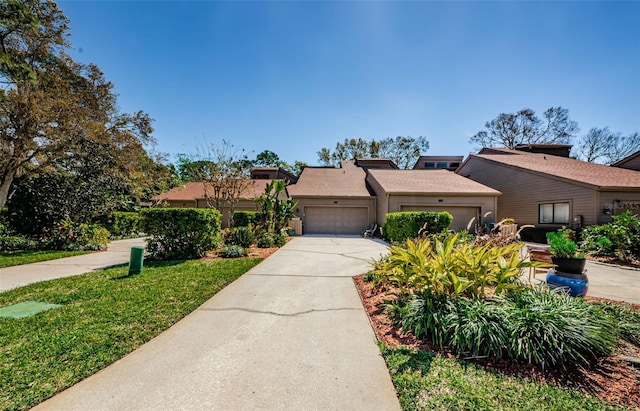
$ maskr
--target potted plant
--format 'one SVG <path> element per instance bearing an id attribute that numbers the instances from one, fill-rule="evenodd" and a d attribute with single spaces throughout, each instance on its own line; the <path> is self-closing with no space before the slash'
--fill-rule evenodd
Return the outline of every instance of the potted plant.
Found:
<path id="1" fill-rule="evenodd" d="M 573 230 L 563 228 L 555 232 L 551 232 L 546 234 L 552 261 L 557 268 L 547 274 L 546 280 L 547 284 L 553 287 L 560 287 L 567 288 L 571 296 L 582 296 L 586 295 L 588 288 L 588 278 L 584 273 L 584 269 L 586 261 L 584 253 L 580 252 L 573 238 Z"/>
<path id="2" fill-rule="evenodd" d="M 558 271 L 567 273 L 580 274 L 584 273 L 585 262 L 586 262 L 584 253 L 579 252 L 578 247 L 573 238 L 573 231 L 569 229 L 562 229 L 555 232 L 551 232 L 546 235 L 549 246 L 549 250 L 552 255 L 552 261 L 558 267 Z"/>

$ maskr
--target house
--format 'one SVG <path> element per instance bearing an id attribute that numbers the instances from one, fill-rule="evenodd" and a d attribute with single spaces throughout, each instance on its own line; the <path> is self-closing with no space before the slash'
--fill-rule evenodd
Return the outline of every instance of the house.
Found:
<path id="1" fill-rule="evenodd" d="M 368 170 L 366 181 L 377 197 L 377 221 L 381 226 L 386 220 L 386 214 L 391 212 L 408 211 L 449 211 L 453 217 L 451 228 L 457 231 L 465 230 L 474 231 L 476 224 L 481 224 L 485 222 L 495 222 L 497 203 L 500 192 L 447 170 L 441 169 L 429 171 L 419 170 L 375 170 Z"/>
<path id="2" fill-rule="evenodd" d="M 365 180 L 366 174 L 363 168 L 357 167 L 353 161 L 342 161 L 341 168 L 325 167 L 305 167 L 300 176 L 297 183 L 288 187 L 289 195 L 298 202 L 295 214 L 302 219 L 304 234 L 359 234 L 376 221 L 376 199 L 367 188 Z"/>
<path id="3" fill-rule="evenodd" d="M 420 156 L 413 168 L 414 169 L 422 169 L 429 170 L 442 169 L 446 170 L 455 171 L 463 161 L 463 156 Z"/>
<path id="4" fill-rule="evenodd" d="M 614 167 L 616 167 L 633 170 L 640 171 L 640 150 L 636 152 L 611 165 Z"/>
<path id="5" fill-rule="evenodd" d="M 393 161 L 389 159 L 379 158 L 360 158 L 355 160 L 355 165 L 362 168 L 366 171 L 370 169 L 393 169 L 397 170 L 399 168 Z"/>
<path id="6" fill-rule="evenodd" d="M 550 154 L 558 151 L 537 152 L 499 148 L 485 148 L 475 155 L 470 155 L 455 173 L 503 192 L 497 203 L 497 221 L 507 217 L 515 218 L 518 224 L 531 224 L 542 227 L 578 226 L 611 222 L 611 215 L 620 213 L 627 209 L 640 210 L 640 172 L 621 168 L 606 166 Z"/>
<path id="7" fill-rule="evenodd" d="M 172 188 L 171 190 L 151 198 L 158 206 L 173 207 L 200 208 L 213 207 L 211 198 L 213 189 L 211 185 L 203 182 L 189 182 L 182 186 Z M 253 199 L 259 196 L 264 192 L 267 185 L 274 180 L 256 179 L 254 180 L 247 180 L 247 185 L 236 206 L 234 211 L 258 211 L 259 207 L 254 203 Z M 223 227 L 227 226 L 229 212 L 229 208 L 225 207 L 223 211 L 222 222 Z"/>
<path id="8" fill-rule="evenodd" d="M 299 178 L 297 176 L 279 167 L 257 167 L 255 168 L 251 168 L 250 173 L 250 179 L 271 180 L 283 180 L 290 183 L 295 184 Z"/>

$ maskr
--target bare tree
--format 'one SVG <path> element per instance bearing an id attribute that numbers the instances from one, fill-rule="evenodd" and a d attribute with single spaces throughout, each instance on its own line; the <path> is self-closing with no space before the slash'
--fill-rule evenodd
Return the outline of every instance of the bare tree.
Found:
<path id="1" fill-rule="evenodd" d="M 533 110 L 526 108 L 516 113 L 501 113 L 494 119 L 485 124 L 486 131 L 480 131 L 470 139 L 470 143 L 478 148 L 487 147 L 504 147 L 512 149 L 521 144 L 568 144 L 579 130 L 577 122 L 570 120 L 568 114 L 568 109 L 560 107 L 551 107 L 543 113 L 542 119 L 538 118 Z"/>
<path id="2" fill-rule="evenodd" d="M 199 165 L 192 170 L 198 180 L 202 182 L 207 206 L 219 210 L 223 215 L 226 208 L 228 210 L 227 221 L 228 228 L 233 226 L 233 213 L 243 194 L 247 192 L 252 182 L 249 177 L 251 163 L 248 160 L 244 149 L 237 148 L 227 140 L 222 140 L 217 143 L 212 143 L 199 152 L 193 161 Z"/>
<path id="3" fill-rule="evenodd" d="M 593 128 L 585 135 L 580 139 L 577 150 L 577 154 L 579 158 L 585 161 L 606 164 L 612 164 L 624 158 L 640 149 L 640 133 L 636 132 L 624 137 L 621 133 L 611 132 L 608 127 L 604 128 Z"/>

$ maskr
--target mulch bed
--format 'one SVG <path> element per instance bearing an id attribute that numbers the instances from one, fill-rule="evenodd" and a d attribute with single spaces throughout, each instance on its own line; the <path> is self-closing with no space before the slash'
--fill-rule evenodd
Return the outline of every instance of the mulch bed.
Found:
<path id="1" fill-rule="evenodd" d="M 588 369 L 582 368 L 571 370 L 543 370 L 539 367 L 529 364 L 521 364 L 506 360 L 476 359 L 468 360 L 487 369 L 507 375 L 544 383 L 559 385 L 581 390 L 614 405 L 620 405 L 640 410 L 640 370 L 631 366 L 617 355 L 600 359 L 593 367 Z M 391 348 L 403 346 L 423 350 L 436 352 L 440 355 L 453 358 L 458 357 L 451 352 L 432 345 L 427 341 L 418 340 L 410 333 L 406 333 L 393 325 L 382 309 L 383 303 L 394 298 L 393 294 L 389 291 L 374 287 L 373 283 L 364 281 L 364 276 L 360 275 L 353 278 L 378 339 Z M 640 348 L 631 346 L 623 347 L 621 354 L 640 357 Z M 640 312 L 640 305 L 630 305 Z M 587 298 L 591 300 L 604 300 L 595 298 Z"/>
<path id="2" fill-rule="evenodd" d="M 612 257 L 596 256 L 587 256 L 586 258 L 589 260 L 599 262 L 626 267 L 634 268 L 636 269 L 640 269 L 640 260 L 634 259 L 629 260 L 631 261 L 624 261 L 617 258 Z"/>

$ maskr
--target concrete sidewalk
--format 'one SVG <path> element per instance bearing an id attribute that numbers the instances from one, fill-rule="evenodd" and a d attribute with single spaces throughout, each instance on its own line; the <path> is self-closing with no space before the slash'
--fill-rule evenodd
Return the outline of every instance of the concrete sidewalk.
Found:
<path id="1" fill-rule="evenodd" d="M 296 237 L 279 251 L 244 275 L 164 333 L 121 360 L 36 407 L 40 410 L 167 410 L 185 409 L 206 410 L 400 410 L 399 404 L 386 367 L 375 343 L 375 337 L 351 277 L 368 270 L 368 261 L 386 253 L 386 247 L 374 241 L 358 238 Z"/>
<path id="2" fill-rule="evenodd" d="M 143 238 L 130 239 L 114 241 L 109 244 L 106 251 L 59 259 L 24 265 L 9 267 L 0 269 L 0 292 L 41 281 L 81 274 L 111 266 L 128 263 L 130 256 L 130 250 L 132 246 L 146 246 Z"/>

